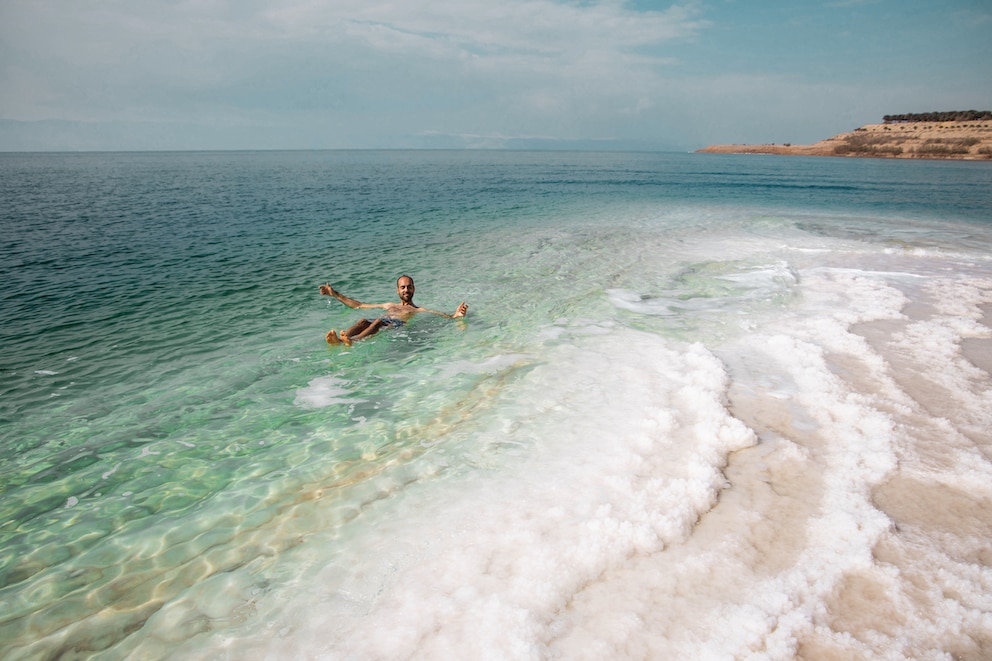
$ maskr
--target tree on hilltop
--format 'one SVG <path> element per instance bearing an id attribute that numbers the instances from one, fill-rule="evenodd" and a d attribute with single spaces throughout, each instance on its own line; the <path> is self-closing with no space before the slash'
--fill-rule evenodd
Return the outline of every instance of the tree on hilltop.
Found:
<path id="1" fill-rule="evenodd" d="M 992 120 L 992 111 L 984 111 L 969 110 L 965 111 L 952 111 L 887 115 L 883 116 L 883 123 L 914 122 L 940 122 L 963 121 L 973 121 Z"/>

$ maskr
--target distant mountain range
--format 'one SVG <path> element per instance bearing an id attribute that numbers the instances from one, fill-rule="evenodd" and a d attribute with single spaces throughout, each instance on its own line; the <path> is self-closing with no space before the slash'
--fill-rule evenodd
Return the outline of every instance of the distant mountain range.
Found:
<path id="1" fill-rule="evenodd" d="M 615 138 L 593 139 L 561 139 L 538 137 L 469 135 L 432 132 L 410 135 L 383 135 L 377 137 L 376 143 L 335 144 L 320 133 L 301 128 L 292 129 L 231 124 L 204 125 L 200 124 L 160 122 L 89 122 L 58 120 L 27 121 L 0 119 L 0 152 L 152 151 L 266 150 L 377 149 L 482 149 L 568 151 L 685 151 L 687 147 L 658 141 Z"/>

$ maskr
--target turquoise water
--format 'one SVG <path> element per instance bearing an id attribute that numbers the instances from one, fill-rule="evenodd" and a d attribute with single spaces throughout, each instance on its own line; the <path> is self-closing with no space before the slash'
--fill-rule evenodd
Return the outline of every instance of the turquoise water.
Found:
<path id="1" fill-rule="evenodd" d="M 666 655 L 790 658 L 805 649 L 852 654 L 975 655 L 989 643 L 989 558 L 972 548 L 992 534 L 983 506 L 992 500 L 988 315 L 992 301 L 992 172 L 988 164 L 635 153 L 423 152 L 1 154 L 0 325 L 0 656 L 7 658 L 301 658 L 428 658 L 479 653 L 497 658 L 618 658 Z M 393 300 L 398 274 L 415 277 L 418 304 L 452 313 L 462 299 L 471 306 L 465 321 L 428 316 L 347 349 L 325 345 L 324 332 L 348 326 L 361 315 L 316 291 L 323 281 L 366 303 Z M 936 490 L 962 519 L 939 525 L 906 503 Z M 913 580 L 954 583 L 958 596 L 918 596 Z M 853 597 L 884 584 L 893 604 Z M 740 593 L 715 589 L 723 572 L 735 573 Z M 740 635 L 712 631 L 713 618 L 735 623 Z M 698 575 L 694 597 L 671 577 Z M 838 613 L 867 612 L 856 627 Z"/>

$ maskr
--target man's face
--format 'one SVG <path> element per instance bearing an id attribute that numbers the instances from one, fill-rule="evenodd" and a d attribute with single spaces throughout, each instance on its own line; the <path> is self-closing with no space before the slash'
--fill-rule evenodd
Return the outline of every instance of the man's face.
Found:
<path id="1" fill-rule="evenodd" d="M 411 302 L 415 291 L 415 287 L 412 278 L 404 277 L 397 282 L 397 292 L 401 301 L 405 303 Z"/>

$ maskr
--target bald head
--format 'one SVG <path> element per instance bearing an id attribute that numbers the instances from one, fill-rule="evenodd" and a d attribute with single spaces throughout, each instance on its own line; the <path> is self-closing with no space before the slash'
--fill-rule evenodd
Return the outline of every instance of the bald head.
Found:
<path id="1" fill-rule="evenodd" d="M 412 303 L 412 299 L 415 291 L 414 281 L 410 276 L 405 275 L 398 277 L 397 284 L 397 293 L 402 303 Z"/>

